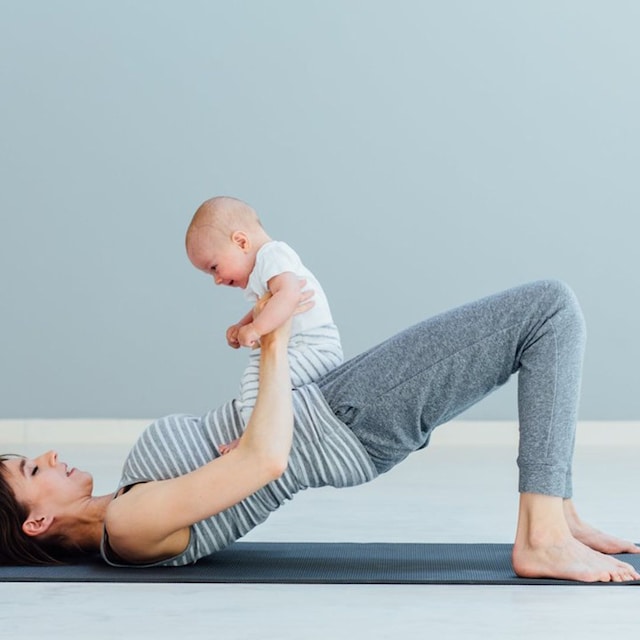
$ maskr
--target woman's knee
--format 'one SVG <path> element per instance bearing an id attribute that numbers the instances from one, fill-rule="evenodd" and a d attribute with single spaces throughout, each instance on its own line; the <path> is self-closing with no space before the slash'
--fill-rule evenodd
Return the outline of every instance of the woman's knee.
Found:
<path id="1" fill-rule="evenodd" d="M 570 326 L 576 338 L 586 339 L 586 326 L 582 310 L 578 299 L 572 288 L 564 281 L 557 279 L 550 279 L 539 282 L 544 290 L 544 296 L 550 306 L 549 310 L 552 314 L 563 322 Z"/>

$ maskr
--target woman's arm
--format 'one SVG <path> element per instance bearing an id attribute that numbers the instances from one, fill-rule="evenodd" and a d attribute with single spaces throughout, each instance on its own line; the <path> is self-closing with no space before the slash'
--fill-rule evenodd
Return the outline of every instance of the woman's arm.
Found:
<path id="1" fill-rule="evenodd" d="M 112 549 L 125 560 L 143 563 L 170 557 L 184 550 L 188 542 L 190 525 L 230 507 L 279 477 L 286 468 L 292 440 L 293 418 L 291 387 L 287 349 L 290 321 L 275 331 L 262 337 L 262 343 L 258 394 L 255 407 L 237 448 L 190 473 L 174 479 L 139 484 L 110 504 L 105 521 Z M 312 304 L 307 302 L 300 309 L 307 309 Z M 303 294 L 302 301 L 309 297 Z"/>

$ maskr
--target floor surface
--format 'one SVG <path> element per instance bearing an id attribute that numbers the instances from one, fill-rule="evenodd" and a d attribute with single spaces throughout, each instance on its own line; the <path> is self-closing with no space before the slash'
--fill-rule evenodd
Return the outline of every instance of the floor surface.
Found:
<path id="1" fill-rule="evenodd" d="M 637 587 L 462 586 L 402 585 L 246 585 L 0 583 L 0 638 L 177 639 L 223 638 L 233 640 L 281 640 L 410 638 L 557 639 L 610 637 L 619 633 L 637 632 L 640 591 Z M 513 446 L 439 446 L 436 433 L 431 446 L 367 486 L 341 490 L 323 489 L 302 493 L 245 539 L 269 541 L 512 542 L 517 504 L 515 454 Z M 640 539 L 640 519 L 636 508 L 640 447 L 578 447 L 574 473 L 577 503 L 584 519 L 627 538 Z M 63 462 L 94 471 L 97 491 L 107 493 L 115 486 L 127 445 L 65 444 L 57 450 Z M 33 444 L 25 452 L 30 455 L 42 452 Z"/>

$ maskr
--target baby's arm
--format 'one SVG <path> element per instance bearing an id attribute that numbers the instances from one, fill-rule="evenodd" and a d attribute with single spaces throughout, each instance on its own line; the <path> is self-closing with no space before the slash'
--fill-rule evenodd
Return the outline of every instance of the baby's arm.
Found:
<path id="1" fill-rule="evenodd" d="M 267 334 L 287 321 L 292 315 L 297 306 L 300 295 L 300 280 L 293 272 L 285 272 L 272 277 L 267 283 L 271 296 L 258 318 L 241 327 L 238 332 L 239 345 L 251 347 L 257 346 L 260 336 Z"/>

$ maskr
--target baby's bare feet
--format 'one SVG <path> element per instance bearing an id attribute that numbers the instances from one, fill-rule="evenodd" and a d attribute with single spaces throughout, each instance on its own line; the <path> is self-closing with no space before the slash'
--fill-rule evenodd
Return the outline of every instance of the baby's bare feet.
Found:
<path id="1" fill-rule="evenodd" d="M 218 449 L 221 454 L 224 455 L 228 453 L 237 447 L 239 442 L 239 438 L 238 438 L 228 443 L 225 443 L 219 446 Z"/>

